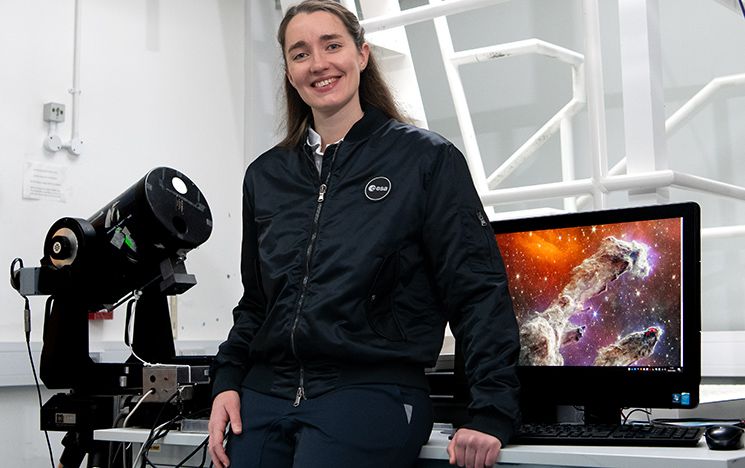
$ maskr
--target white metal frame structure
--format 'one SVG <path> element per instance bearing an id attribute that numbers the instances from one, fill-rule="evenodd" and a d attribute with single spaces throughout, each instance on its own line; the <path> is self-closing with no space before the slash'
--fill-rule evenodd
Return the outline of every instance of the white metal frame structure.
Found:
<path id="1" fill-rule="evenodd" d="M 585 107 L 584 59 L 583 55 L 567 49 L 535 38 L 526 40 L 458 52 L 454 52 L 446 17 L 434 18 L 434 23 L 447 76 L 455 106 L 456 115 L 464 141 L 466 155 L 477 189 L 484 198 L 522 164 L 555 133 L 559 130 L 561 139 L 562 177 L 565 182 L 575 179 L 574 168 L 572 117 Z M 527 54 L 535 54 L 553 58 L 568 64 L 572 67 L 572 99 L 552 117 L 489 176 L 485 175 L 483 162 L 476 138 L 458 68 L 463 65 L 494 60 Z M 576 210 L 572 199 L 565 199 L 566 209 Z"/>
<path id="2" fill-rule="evenodd" d="M 667 167 L 666 139 L 691 115 L 701 109 L 718 90 L 726 86 L 745 85 L 745 74 L 716 78 L 665 121 L 661 80 L 658 0 L 624 0 L 618 2 L 622 51 L 626 157 L 608 171 L 604 95 L 597 0 L 582 0 L 585 44 L 585 55 L 536 39 L 532 39 L 471 50 L 454 52 L 445 16 L 503 3 L 510 0 L 429 0 L 431 4 L 361 21 L 367 31 L 379 31 L 433 19 L 464 143 L 464 149 L 475 184 L 485 206 L 544 199 L 565 198 L 565 210 L 572 211 L 591 203 L 596 208 L 605 208 L 607 193 L 626 190 L 633 202 L 667 202 L 669 186 L 745 200 L 745 187 L 672 170 Z M 573 98 L 489 176 L 485 172 L 458 69 L 463 64 L 499 59 L 528 53 L 546 55 L 572 66 Z M 550 137 L 559 131 L 561 140 L 562 181 L 511 188 L 498 188 L 501 182 L 523 163 Z M 585 179 L 575 179 L 571 119 L 587 104 L 590 146 L 593 155 L 592 176 Z M 745 226 L 705 229 L 704 233 L 719 236 L 745 233 Z"/>

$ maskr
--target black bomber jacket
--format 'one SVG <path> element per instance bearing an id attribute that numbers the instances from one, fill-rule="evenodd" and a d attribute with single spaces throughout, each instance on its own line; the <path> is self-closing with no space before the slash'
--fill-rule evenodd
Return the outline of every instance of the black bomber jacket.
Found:
<path id="1" fill-rule="evenodd" d="M 337 387 L 355 383 L 391 383 L 428 388 L 423 370 L 434 365 L 440 351 L 447 321 L 464 352 L 466 374 L 472 397 L 470 427 L 497 436 L 506 444 L 519 417 L 515 368 L 519 348 L 517 327 L 500 254 L 462 153 L 437 134 L 387 118 L 379 110 L 370 107 L 340 143 L 327 147 L 320 176 L 308 145 L 292 150 L 276 146 L 256 159 L 246 171 L 243 188 L 243 231 L 241 269 L 244 293 L 233 313 L 234 324 L 226 341 L 220 347 L 213 366 L 213 394 L 245 387 L 294 400 L 296 404 Z"/>

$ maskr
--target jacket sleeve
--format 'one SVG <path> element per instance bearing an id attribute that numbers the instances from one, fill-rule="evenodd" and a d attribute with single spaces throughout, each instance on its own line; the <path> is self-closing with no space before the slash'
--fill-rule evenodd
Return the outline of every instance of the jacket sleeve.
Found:
<path id="1" fill-rule="evenodd" d="M 241 275 L 244 293 L 233 311 L 233 324 L 226 341 L 221 344 L 212 366 L 211 373 L 213 381 L 213 397 L 226 390 L 239 390 L 242 382 L 250 367 L 250 353 L 253 337 L 264 322 L 266 303 L 261 285 L 258 251 L 257 228 L 253 214 L 252 195 L 250 189 L 250 177 L 247 173 L 243 184 L 242 213 Z"/>
<path id="2" fill-rule="evenodd" d="M 508 289 L 506 274 L 493 232 L 474 186 L 464 156 L 453 145 L 444 145 L 425 182 L 427 200 L 423 237 L 433 271 L 440 298 L 444 305 L 450 325 L 464 358 L 465 372 L 471 395 L 469 410 L 472 419 L 465 427 L 494 435 L 504 443 L 509 441 L 520 419 L 518 397 L 519 384 L 516 373 L 519 345 L 517 325 Z"/>

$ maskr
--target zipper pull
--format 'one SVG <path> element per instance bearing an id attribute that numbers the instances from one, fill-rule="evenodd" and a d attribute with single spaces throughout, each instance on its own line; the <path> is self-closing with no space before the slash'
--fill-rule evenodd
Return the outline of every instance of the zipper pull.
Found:
<path id="1" fill-rule="evenodd" d="M 304 391 L 304 387 L 302 385 L 298 387 L 295 400 L 293 404 L 293 407 L 298 407 L 300 404 L 302 398 L 302 400 L 306 399 Z"/>
<path id="2" fill-rule="evenodd" d="M 480 222 L 481 226 L 485 227 L 488 224 L 485 219 L 481 211 L 477 211 L 477 216 Z"/>
<path id="3" fill-rule="evenodd" d="M 325 195 L 327 188 L 326 184 L 321 184 L 320 189 L 319 187 L 319 192 L 317 201 L 320 203 L 321 203 L 324 201 Z"/>

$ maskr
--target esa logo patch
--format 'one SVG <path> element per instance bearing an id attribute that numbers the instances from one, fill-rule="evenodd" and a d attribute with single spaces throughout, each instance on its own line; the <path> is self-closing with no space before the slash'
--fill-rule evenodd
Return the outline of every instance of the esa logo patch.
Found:
<path id="1" fill-rule="evenodd" d="M 365 196 L 372 201 L 379 201 L 386 197 L 391 192 L 391 183 L 389 179 L 382 176 L 378 176 L 369 181 L 365 186 Z"/>

